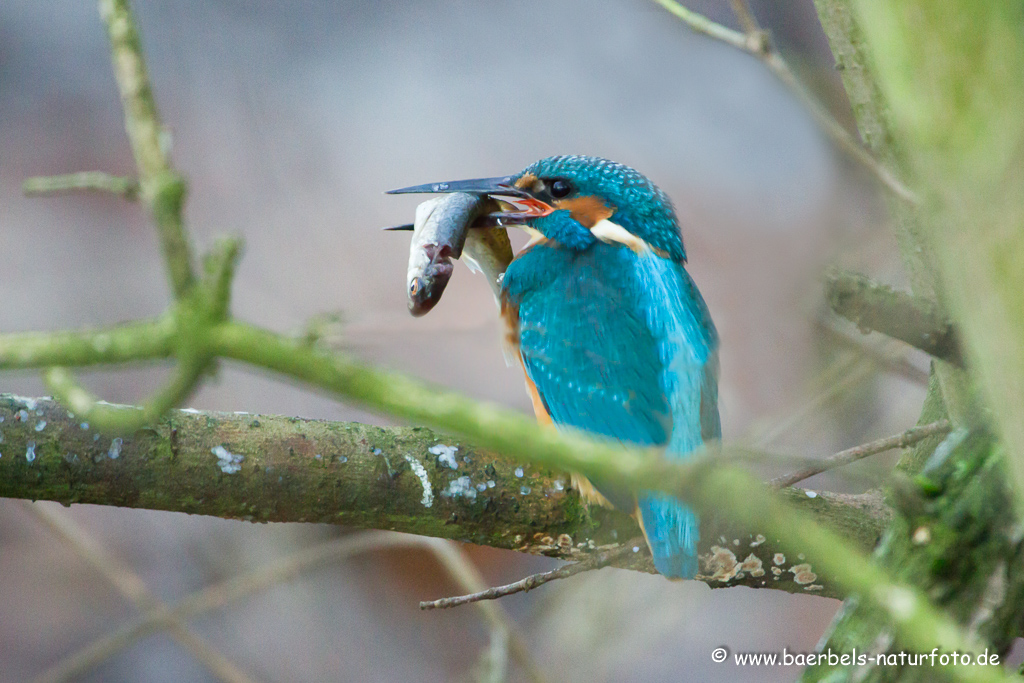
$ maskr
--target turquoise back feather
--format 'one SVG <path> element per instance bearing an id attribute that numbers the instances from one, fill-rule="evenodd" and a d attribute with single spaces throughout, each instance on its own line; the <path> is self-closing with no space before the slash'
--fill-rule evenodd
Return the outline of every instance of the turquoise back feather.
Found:
<path id="1" fill-rule="evenodd" d="M 505 302 L 518 310 L 520 352 L 527 372 L 554 422 L 640 446 L 664 446 L 667 457 L 683 458 L 708 439 L 720 437 L 717 404 L 717 334 L 702 297 L 679 259 L 664 258 L 650 251 L 638 254 L 622 246 L 597 242 L 572 249 L 552 243 L 538 245 L 520 254 L 508 268 L 502 285 Z M 641 492 L 637 502 L 658 571 L 669 577 L 688 578 L 696 574 L 699 530 L 697 515 L 676 500 L 660 494 Z M 632 495 L 604 482 L 594 481 L 595 486 L 618 507 L 632 509 Z"/>

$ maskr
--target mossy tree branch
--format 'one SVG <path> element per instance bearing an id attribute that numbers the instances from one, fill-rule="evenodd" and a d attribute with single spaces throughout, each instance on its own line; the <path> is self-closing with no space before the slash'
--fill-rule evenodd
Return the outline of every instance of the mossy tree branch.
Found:
<path id="1" fill-rule="evenodd" d="M 863 332 L 876 331 L 909 344 L 939 359 L 958 365 L 963 365 L 959 343 L 951 322 L 941 316 L 934 302 L 892 289 L 862 275 L 833 269 L 825 275 L 826 297 L 833 312 L 855 323 Z"/>
<path id="2" fill-rule="evenodd" d="M 419 427 L 389 428 L 273 416 L 176 411 L 128 437 L 109 438 L 53 400 L 0 396 L 0 496 L 166 510 L 264 522 L 310 522 L 402 531 L 577 561 L 641 535 L 633 518 L 618 511 L 584 507 L 564 472 L 503 459 L 463 441 Z M 708 516 L 702 521 L 703 580 L 713 587 L 746 586 L 841 597 L 841 589 L 795 553 L 789 553 L 762 525 L 746 525 Z M 789 489 L 781 495 L 865 552 L 873 546 L 890 514 L 879 498 Z M 640 552 L 628 552 L 613 565 L 649 572 L 654 570 L 645 548 Z M 108 411 L 135 414 L 133 407 L 106 405 Z"/>
<path id="3" fill-rule="evenodd" d="M 874 556 L 900 578 L 922 588 L 987 646 L 989 654 L 1004 655 L 1019 634 L 1024 621 L 1018 606 L 1024 602 L 1024 547 L 1021 543 L 1004 458 L 988 434 L 961 430 L 949 436 L 918 477 L 898 476 L 893 483 L 894 518 Z M 887 619 L 872 606 L 854 599 L 848 600 L 824 648 L 836 652 L 870 649 L 897 662 L 905 647 Z M 839 667 L 821 666 L 807 669 L 802 681 L 934 681 L 933 666 L 899 666 Z"/>

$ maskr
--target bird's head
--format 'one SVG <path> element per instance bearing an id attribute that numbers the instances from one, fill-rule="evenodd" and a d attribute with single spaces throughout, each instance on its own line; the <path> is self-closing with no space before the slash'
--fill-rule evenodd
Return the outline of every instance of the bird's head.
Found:
<path id="1" fill-rule="evenodd" d="M 674 209 L 667 195 L 642 174 L 628 166 L 597 157 L 574 155 L 544 157 L 516 175 L 425 184 L 391 191 L 391 193 L 423 193 L 460 192 L 485 194 L 504 203 L 503 211 L 486 216 L 478 225 L 523 226 L 536 237 L 552 241 L 572 249 L 584 249 L 599 240 L 629 243 L 634 237 L 656 251 L 679 262 L 685 261 L 685 252 Z"/>

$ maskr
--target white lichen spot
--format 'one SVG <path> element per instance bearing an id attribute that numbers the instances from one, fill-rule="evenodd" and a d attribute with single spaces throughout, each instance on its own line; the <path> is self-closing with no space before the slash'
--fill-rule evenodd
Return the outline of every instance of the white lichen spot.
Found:
<path id="1" fill-rule="evenodd" d="M 792 566 L 789 570 L 794 576 L 794 582 L 800 585 L 812 584 L 817 579 L 817 575 L 813 572 L 810 564 L 801 564 Z"/>
<path id="2" fill-rule="evenodd" d="M 560 479 L 556 480 L 555 480 L 553 484 L 553 488 L 557 491 L 563 491 L 564 489 L 564 482 Z"/>
<path id="3" fill-rule="evenodd" d="M 638 553 L 640 549 L 639 546 L 633 546 L 632 548 L 632 552 L 634 553 Z"/>
<path id="4" fill-rule="evenodd" d="M 483 492 L 486 491 L 487 487 L 486 483 L 481 482 L 476 485 L 476 487 L 479 492 Z"/>
<path id="5" fill-rule="evenodd" d="M 47 424 L 47 420 L 39 420 L 36 424 L 34 428 L 35 432 L 40 432 L 45 428 Z"/>
<path id="6" fill-rule="evenodd" d="M 26 451 L 25 455 L 27 462 L 33 462 L 36 458 L 35 447 L 36 449 L 36 443 L 33 441 L 29 441 L 27 445 Z"/>
<path id="7" fill-rule="evenodd" d="M 110 459 L 116 459 L 120 456 L 123 444 L 123 440 L 119 437 L 113 439 L 109 448 L 107 454 Z"/>
<path id="8" fill-rule="evenodd" d="M 471 460 L 469 456 L 468 455 L 463 457 L 463 462 L 467 464 L 471 464 L 472 461 Z"/>
<path id="9" fill-rule="evenodd" d="M 785 555 L 782 553 L 776 553 L 773 557 L 773 563 L 778 566 L 783 565 L 786 561 Z"/>
<path id="10" fill-rule="evenodd" d="M 749 573 L 751 577 L 759 577 L 764 575 L 764 572 L 762 560 L 751 552 L 744 560 L 739 568 L 741 572 Z"/>
<path id="11" fill-rule="evenodd" d="M 819 584 L 814 584 L 805 586 L 804 590 L 809 591 L 818 591 L 823 590 L 824 586 Z"/>
<path id="12" fill-rule="evenodd" d="M 458 469 L 459 465 L 454 454 L 458 451 L 457 447 L 438 444 L 428 448 L 428 452 L 438 457 L 438 463 L 444 465 L 453 470 Z"/>
<path id="13" fill-rule="evenodd" d="M 405 454 L 404 457 L 409 464 L 413 472 L 420 479 L 423 489 L 423 494 L 420 502 L 426 507 L 432 507 L 433 499 L 433 495 L 432 486 L 425 468 L 419 460 L 409 454 Z"/>
<path id="14" fill-rule="evenodd" d="M 710 580 L 716 580 L 720 582 L 727 582 L 731 580 L 736 576 L 740 569 L 740 565 L 737 561 L 736 555 L 729 548 L 715 545 L 711 547 L 711 554 L 706 561 L 705 566 L 705 572 Z"/>
<path id="15" fill-rule="evenodd" d="M 83 430 L 88 430 L 89 428 L 89 423 L 87 422 L 82 422 L 79 427 Z"/>
<path id="16" fill-rule="evenodd" d="M 322 454 L 318 453 L 314 455 L 314 458 L 318 460 L 322 460 L 323 458 Z"/>
<path id="17" fill-rule="evenodd" d="M 514 471 L 514 475 L 518 478 L 522 478 L 524 475 L 524 471 L 522 467 L 517 467 Z"/>
<path id="18" fill-rule="evenodd" d="M 531 493 L 531 488 L 527 486 L 522 486 L 521 485 L 520 490 L 521 495 L 527 495 Z"/>
<path id="19" fill-rule="evenodd" d="M 347 463 L 348 459 L 347 456 L 342 455 L 337 458 L 337 462 L 342 464 Z"/>
<path id="20" fill-rule="evenodd" d="M 100 439 L 100 435 L 101 434 L 98 433 L 94 434 L 93 439 L 94 442 L 98 441 Z"/>
<path id="21" fill-rule="evenodd" d="M 383 451 L 379 448 L 374 448 L 374 450 L 372 451 L 374 455 L 378 455 L 376 456 L 382 455 Z"/>
<path id="22" fill-rule="evenodd" d="M 489 479 L 486 483 L 487 488 L 490 489 L 494 488 L 496 485 L 494 481 Z"/>
<path id="23" fill-rule="evenodd" d="M 450 498 L 452 497 L 463 496 L 471 500 L 476 500 L 477 492 L 468 476 L 462 476 L 449 482 L 448 486 L 441 493 L 442 496 Z"/>
<path id="24" fill-rule="evenodd" d="M 750 547 L 757 547 L 762 544 L 766 541 L 766 537 L 761 534 L 757 534 L 754 541 L 749 544 Z"/>
<path id="25" fill-rule="evenodd" d="M 912 537 L 913 543 L 917 545 L 926 545 L 931 539 L 931 534 L 929 528 L 926 526 L 920 526 L 915 531 Z"/>
<path id="26" fill-rule="evenodd" d="M 241 464 L 245 457 L 238 454 L 234 454 L 228 451 L 222 444 L 211 448 L 211 452 L 218 458 L 218 465 L 223 473 L 228 474 L 233 474 L 241 471 Z"/>
<path id="27" fill-rule="evenodd" d="M 771 570 L 772 574 L 776 577 L 777 577 L 781 576 L 782 572 L 782 570 L 778 567 L 772 567 Z"/>
<path id="28" fill-rule="evenodd" d="M 21 408 L 16 415 L 18 421 L 25 422 L 30 418 L 27 411 Z"/>
<path id="29" fill-rule="evenodd" d="M 740 540 L 738 539 L 734 539 L 733 541 L 733 545 L 735 546 L 739 546 L 740 544 Z"/>
<path id="30" fill-rule="evenodd" d="M 908 589 L 900 587 L 890 587 L 882 590 L 885 600 L 879 604 L 888 604 L 890 613 L 900 621 L 906 620 L 913 614 L 916 604 L 916 600 L 914 594 Z"/>
<path id="31" fill-rule="evenodd" d="M 808 498 L 816 498 L 818 495 L 818 493 L 814 491 L 810 490 L 806 490 L 805 493 Z"/>

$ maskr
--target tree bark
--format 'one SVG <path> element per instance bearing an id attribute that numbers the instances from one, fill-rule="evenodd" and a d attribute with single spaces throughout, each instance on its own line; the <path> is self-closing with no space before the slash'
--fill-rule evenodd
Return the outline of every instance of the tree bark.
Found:
<path id="1" fill-rule="evenodd" d="M 261 415 L 174 410 L 151 427 L 123 437 L 104 436 L 53 400 L 0 395 L 0 496 L 164 510 L 262 522 L 307 522 L 392 530 L 456 540 L 575 561 L 600 547 L 634 542 L 639 550 L 615 563 L 626 569 L 654 571 L 637 523 L 628 514 L 599 507 L 587 508 L 569 485 L 569 475 L 503 459 L 422 427 L 386 427 Z M 842 597 L 826 576 L 817 576 L 800 555 L 787 557 L 777 540 L 730 522 L 704 515 L 701 528 L 702 581 L 713 587 L 743 586 Z M 779 493 L 864 551 L 873 547 L 890 513 L 878 497 L 787 489 Z"/>

